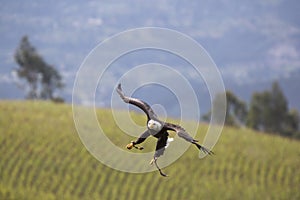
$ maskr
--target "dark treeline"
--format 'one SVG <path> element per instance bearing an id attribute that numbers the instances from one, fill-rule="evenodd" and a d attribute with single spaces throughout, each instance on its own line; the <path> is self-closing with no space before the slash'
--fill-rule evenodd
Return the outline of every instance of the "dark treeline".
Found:
<path id="1" fill-rule="evenodd" d="M 255 92 L 252 96 L 249 106 L 243 101 L 237 97 L 230 91 L 226 91 L 226 95 L 227 105 L 226 111 L 225 124 L 231 126 L 246 126 L 253 129 L 264 132 L 271 133 L 294 138 L 300 139 L 300 135 L 299 124 L 300 120 L 298 111 L 295 109 L 289 109 L 288 102 L 281 89 L 277 81 L 274 81 L 272 85 L 271 89 L 260 92 Z M 204 121 L 209 121 L 210 117 L 210 112 L 203 116 Z M 217 106 L 218 98 L 218 94 L 213 102 L 213 106 Z"/>

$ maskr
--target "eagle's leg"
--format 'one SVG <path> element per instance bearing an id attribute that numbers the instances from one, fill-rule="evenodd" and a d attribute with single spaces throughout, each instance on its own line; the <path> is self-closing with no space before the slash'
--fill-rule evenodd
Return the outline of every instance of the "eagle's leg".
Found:
<path id="1" fill-rule="evenodd" d="M 130 150 L 131 149 L 134 147 L 137 149 L 141 150 L 144 148 L 142 147 L 137 147 L 136 145 L 141 143 L 145 141 L 147 137 L 151 136 L 150 135 L 148 131 L 147 129 L 143 134 L 142 133 L 136 141 L 132 141 L 125 147 Z"/>
<path id="2" fill-rule="evenodd" d="M 147 138 L 139 138 L 135 141 L 132 141 L 128 144 L 127 144 L 126 148 L 130 150 L 131 149 L 133 148 L 131 147 L 135 147 L 136 149 L 143 150 L 143 147 L 137 147 L 136 145 L 141 143 Z"/>
<path id="3" fill-rule="evenodd" d="M 162 171 L 159 167 L 157 163 L 157 159 L 159 158 L 155 157 L 150 161 L 150 165 L 152 165 L 154 163 L 158 170 L 159 170 L 160 174 L 161 175 L 165 177 L 169 176 L 168 175 L 162 172 Z"/>

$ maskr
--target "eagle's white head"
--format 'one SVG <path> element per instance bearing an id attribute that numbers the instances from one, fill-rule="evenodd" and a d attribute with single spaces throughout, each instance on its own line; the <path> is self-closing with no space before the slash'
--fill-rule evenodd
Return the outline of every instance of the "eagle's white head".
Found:
<path id="1" fill-rule="evenodd" d="M 150 119 L 147 125 L 150 130 L 159 131 L 161 130 L 162 126 L 162 124 L 156 121 L 151 119 L 151 121 Z"/>

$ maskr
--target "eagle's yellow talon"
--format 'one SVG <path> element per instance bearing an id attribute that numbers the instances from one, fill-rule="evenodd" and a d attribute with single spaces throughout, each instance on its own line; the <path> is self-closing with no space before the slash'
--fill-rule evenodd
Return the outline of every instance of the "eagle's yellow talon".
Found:
<path id="1" fill-rule="evenodd" d="M 130 150 L 131 148 L 132 150 L 133 145 L 132 141 L 131 143 L 127 144 L 126 148 Z"/>

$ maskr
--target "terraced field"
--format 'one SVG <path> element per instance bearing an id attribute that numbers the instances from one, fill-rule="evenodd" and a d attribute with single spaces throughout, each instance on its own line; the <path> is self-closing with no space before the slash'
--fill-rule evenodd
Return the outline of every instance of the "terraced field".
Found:
<path id="1" fill-rule="evenodd" d="M 0 101 L 0 199 L 98 199 L 102 200 L 109 199 L 198 199 L 300 199 L 300 142 L 275 136 L 259 133 L 246 129 L 225 128 L 220 139 L 214 149 L 217 155 L 198 160 L 198 150 L 191 146 L 178 161 L 164 169 L 171 177 L 166 178 L 160 177 L 156 171 L 151 173 L 137 174 L 124 173 L 110 168 L 100 163 L 85 149 L 78 136 L 74 126 L 71 105 L 55 104 L 47 102 L 16 102 Z M 97 112 L 99 120 L 106 120 L 106 132 L 116 145 L 124 147 L 132 138 L 122 133 L 116 126 L 109 110 L 102 109 Z M 132 117 L 139 123 L 143 122 L 144 118 L 137 114 L 132 113 Z M 201 125 L 197 138 L 203 138 L 201 134 L 206 129 L 206 125 Z M 144 147 L 152 149 L 154 140 L 150 140 Z"/>

